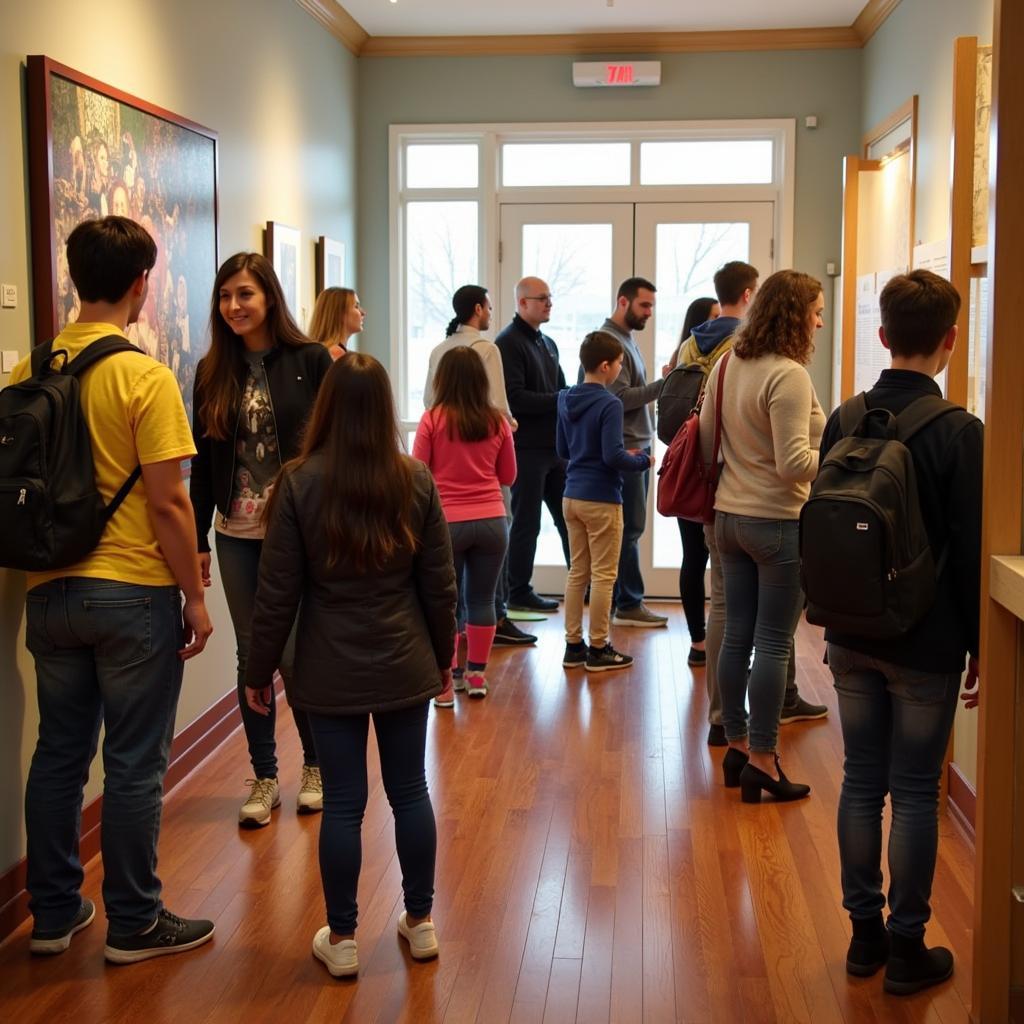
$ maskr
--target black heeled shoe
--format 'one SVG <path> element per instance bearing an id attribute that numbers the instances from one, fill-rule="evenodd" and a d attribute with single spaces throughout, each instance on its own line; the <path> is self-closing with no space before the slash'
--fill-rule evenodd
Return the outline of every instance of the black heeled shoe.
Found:
<path id="1" fill-rule="evenodd" d="M 811 788 L 807 785 L 790 782 L 783 772 L 779 763 L 779 758 L 777 753 L 774 757 L 778 780 L 747 762 L 742 769 L 739 780 L 741 789 L 741 798 L 743 803 L 760 803 L 762 791 L 767 792 L 780 802 L 792 801 L 808 796 Z"/>
<path id="2" fill-rule="evenodd" d="M 741 773 L 749 760 L 749 755 L 734 747 L 729 747 L 722 762 L 724 785 L 728 788 L 736 788 L 740 786 Z"/>

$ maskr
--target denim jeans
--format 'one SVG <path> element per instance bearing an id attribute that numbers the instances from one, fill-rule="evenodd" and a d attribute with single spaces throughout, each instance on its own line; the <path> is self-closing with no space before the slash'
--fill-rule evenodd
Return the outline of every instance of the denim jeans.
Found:
<path id="1" fill-rule="evenodd" d="M 523 600 L 532 592 L 532 580 L 537 541 L 541 525 L 541 507 L 546 504 L 560 538 L 566 565 L 570 559 L 567 534 L 561 506 L 565 483 L 565 464 L 552 449 L 522 449 L 516 448 L 517 476 L 511 490 L 511 506 L 513 519 L 510 534 L 508 556 L 509 595 L 512 603 Z"/>
<path id="2" fill-rule="evenodd" d="M 466 608 L 466 621 L 473 625 L 494 625 L 496 620 L 495 601 L 496 588 L 505 558 L 508 543 L 507 520 L 503 517 L 448 523 L 454 559 L 455 576 L 459 590 L 459 605 Z"/>
<path id="3" fill-rule="evenodd" d="M 105 726 L 103 749 L 104 784 L 100 841 L 104 872 L 102 894 L 111 934 L 133 934 L 152 924 L 161 908 L 161 884 L 156 871 L 163 788 L 184 667 L 178 653 L 184 642 L 180 592 L 176 586 L 141 586 L 106 580 L 68 577 L 41 584 L 27 594 L 27 645 L 35 659 L 40 728 L 26 788 L 27 888 L 37 930 L 58 930 L 69 924 L 80 908 L 83 873 L 79 852 L 83 791 L 97 747 L 100 724 Z"/>
<path id="4" fill-rule="evenodd" d="M 729 740 L 741 740 L 749 734 L 750 749 L 755 752 L 771 752 L 775 750 L 794 634 L 802 608 L 799 568 L 798 521 L 759 518 L 716 512 L 715 541 L 720 556 L 724 580 L 726 610 L 724 636 L 718 664 L 718 679 L 722 703 L 722 720 Z M 754 656 L 748 684 L 747 670 L 753 649 Z M 749 699 L 749 730 L 744 700 Z"/>
<path id="5" fill-rule="evenodd" d="M 369 714 L 334 716 L 308 715 L 321 758 L 324 803 L 319 842 L 319 859 L 329 925 L 337 934 L 354 933 L 358 914 L 357 889 L 361 863 L 361 826 L 368 796 L 366 764 Z M 383 783 L 395 820 L 395 834 L 406 909 L 412 917 L 425 917 L 432 909 L 436 847 L 436 827 L 425 776 L 425 748 L 429 702 L 408 708 L 373 715 Z"/>
<path id="6" fill-rule="evenodd" d="M 623 533 L 618 568 L 618 577 L 614 588 L 613 601 L 616 608 L 624 610 L 635 608 L 643 601 L 645 587 L 640 567 L 639 540 L 645 529 L 650 471 L 646 470 L 640 472 L 623 472 Z M 649 456 L 650 446 L 640 450 Z"/>
<path id="7" fill-rule="evenodd" d="M 930 898 L 938 844 L 937 810 L 941 770 L 958 700 L 961 673 L 931 673 L 899 666 L 829 643 L 828 662 L 834 678 L 845 750 L 844 777 L 839 801 L 838 828 L 844 906 L 852 918 L 871 918 L 885 907 L 881 866 L 882 816 L 886 793 L 891 795 L 892 823 L 888 846 L 890 930 L 911 940 L 923 936 L 930 913 Z"/>
<path id="8" fill-rule="evenodd" d="M 276 701 L 271 702 L 269 715 L 263 716 L 249 709 L 245 696 L 245 670 L 251 638 L 251 621 L 254 608 L 262 540 L 233 537 L 217 532 L 215 536 L 219 568 L 236 638 L 237 652 L 237 689 L 244 730 L 254 774 L 258 778 L 276 778 L 278 773 L 275 736 L 276 722 Z M 293 708 L 293 716 L 300 738 L 305 765 L 318 765 L 316 749 L 306 713 Z M 286 682 L 290 677 L 294 658 L 295 628 L 294 623 L 279 669 Z"/>
<path id="9" fill-rule="evenodd" d="M 509 584 L 508 551 L 506 544 L 506 550 L 499 573 L 495 589 L 494 605 L 496 622 L 500 623 L 507 617 L 509 597 Z M 507 532 L 511 530 L 512 521 L 511 504 L 511 487 L 503 485 L 501 489 L 506 511 L 506 522 Z M 464 624 L 464 614 L 459 621 Z"/>

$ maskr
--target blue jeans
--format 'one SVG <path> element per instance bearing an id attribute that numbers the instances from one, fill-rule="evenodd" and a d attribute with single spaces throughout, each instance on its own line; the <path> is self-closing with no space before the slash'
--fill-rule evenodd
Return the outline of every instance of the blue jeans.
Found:
<path id="1" fill-rule="evenodd" d="M 245 671 L 251 639 L 251 622 L 254 608 L 262 540 L 231 537 L 218 532 L 215 537 L 219 568 L 236 638 L 237 654 L 237 692 L 244 730 L 254 774 L 258 778 L 276 778 L 278 773 L 275 736 L 276 724 L 276 701 L 270 702 L 269 715 L 263 716 L 251 710 L 245 698 Z M 293 716 L 302 746 L 304 764 L 316 766 L 318 762 L 312 733 L 306 712 L 293 708 Z M 279 669 L 286 682 L 290 677 L 294 660 L 295 628 L 294 624 Z"/>
<path id="2" fill-rule="evenodd" d="M 775 750 L 793 640 L 803 603 L 799 574 L 798 521 L 759 518 L 716 512 L 715 538 L 724 577 L 726 611 L 724 635 L 718 666 L 718 680 L 722 704 L 722 721 L 729 740 L 741 740 L 748 736 L 751 751 L 768 753 Z M 755 653 L 748 683 L 747 669 L 753 649 Z M 749 731 L 745 703 L 749 699 Z"/>
<path id="3" fill-rule="evenodd" d="M 834 644 L 828 644 L 828 662 L 834 678 L 845 750 L 844 775 L 838 810 L 838 829 L 844 906 L 852 918 L 872 918 L 885 907 L 881 866 L 882 814 L 887 792 L 892 799 L 892 824 L 888 846 L 890 930 L 911 940 L 923 936 L 930 913 L 930 898 L 938 844 L 937 813 L 940 775 L 958 701 L 961 673 L 929 673 L 885 662 Z"/>
<path id="4" fill-rule="evenodd" d="M 104 904 L 111 934 L 134 934 L 152 924 L 161 908 L 161 885 L 156 869 L 163 789 L 184 667 L 177 653 L 184 645 L 180 592 L 176 586 L 140 586 L 113 581 L 72 577 L 49 581 L 27 594 L 27 644 L 35 660 L 39 714 L 39 733 L 26 788 L 27 887 L 37 930 L 59 930 L 69 924 L 80 908 L 83 873 L 79 852 L 83 791 L 97 747 L 100 724 L 106 726 L 103 747 L 104 784 L 101 827 Z"/>
<path id="5" fill-rule="evenodd" d="M 496 623 L 495 596 L 508 545 L 508 523 L 504 517 L 450 523 L 449 528 L 454 558 L 455 576 L 459 591 L 458 608 L 465 607 L 466 621 L 472 625 L 490 626 Z"/>
<path id="6" fill-rule="evenodd" d="M 623 472 L 623 534 L 618 567 L 618 575 L 613 594 L 614 608 L 625 610 L 636 608 L 644 599 L 645 587 L 640 565 L 639 540 L 644 532 L 646 524 L 647 500 L 650 472 L 646 470 L 640 472 Z M 650 455 L 650 446 L 640 450 Z"/>
<path id="7" fill-rule="evenodd" d="M 357 889 L 361 863 L 361 826 L 368 797 L 366 754 L 370 714 L 327 716 L 310 713 L 309 718 L 321 759 L 324 804 L 319 843 L 319 857 L 328 923 L 337 934 L 354 933 L 357 923 Z M 432 909 L 436 847 L 436 827 L 425 776 L 425 748 L 429 702 L 408 708 L 373 715 L 383 783 L 395 820 L 395 834 L 406 909 L 412 917 L 425 917 Z"/>

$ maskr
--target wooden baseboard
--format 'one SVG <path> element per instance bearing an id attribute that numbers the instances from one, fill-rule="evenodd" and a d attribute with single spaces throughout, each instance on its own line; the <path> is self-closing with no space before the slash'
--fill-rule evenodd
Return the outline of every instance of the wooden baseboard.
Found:
<path id="1" fill-rule="evenodd" d="M 950 815 L 961 829 L 968 840 L 973 844 L 975 839 L 976 791 L 954 761 L 948 763 L 948 797 L 947 804 Z"/>
<path id="2" fill-rule="evenodd" d="M 163 789 L 166 795 L 206 758 L 218 748 L 242 723 L 236 692 L 233 688 L 173 738 L 169 765 Z M 0 942 L 12 933 L 28 916 L 28 895 L 25 890 L 26 862 L 23 858 L 0 877 Z M 97 797 L 83 808 L 79 851 L 81 862 L 85 864 L 100 852 L 100 825 L 102 813 L 102 797 Z M 283 688 L 279 678 L 275 692 L 280 694 Z"/>

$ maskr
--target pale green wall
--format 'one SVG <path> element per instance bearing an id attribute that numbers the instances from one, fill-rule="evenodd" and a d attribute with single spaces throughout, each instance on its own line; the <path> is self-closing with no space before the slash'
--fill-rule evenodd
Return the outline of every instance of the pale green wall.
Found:
<path id="1" fill-rule="evenodd" d="M 19 308 L 0 311 L 0 348 L 27 352 L 30 338 L 29 233 L 25 151 L 24 59 L 27 54 L 42 54 L 220 132 L 220 251 L 222 258 L 241 249 L 261 249 L 261 225 L 270 218 L 298 226 L 303 231 L 306 302 L 312 304 L 312 241 L 321 233 L 340 239 L 352 251 L 355 227 L 355 185 L 356 59 L 295 4 L 282 0 L 132 0 L 36 0 L 18 5 L 3 0 L 3 28 L 0 34 L 0 115 L 5 142 L 0 151 L 0 281 L 18 285 Z M 24 576 L 0 570 L 0 853 L 0 874 L 23 856 L 22 798 L 37 722 L 32 661 L 24 647 Z M 209 602 L 216 632 L 206 653 L 188 663 L 178 714 L 178 729 L 191 722 L 234 685 L 233 633 L 216 576 Z M 86 797 L 96 795 L 102 772 L 97 760 Z"/>
<path id="2" fill-rule="evenodd" d="M 388 126 L 397 123 L 549 122 L 772 118 L 798 118 L 794 265 L 825 280 L 825 261 L 840 259 L 841 163 L 843 155 L 857 150 L 860 133 L 861 52 L 857 50 L 660 55 L 664 83 L 656 89 L 610 90 L 573 88 L 570 56 L 462 58 L 366 58 L 359 61 L 359 297 L 370 312 L 360 347 L 389 362 L 388 271 Z M 830 345 L 822 340 L 811 372 L 820 393 L 827 397 L 830 385 Z M 803 128 L 803 116 L 816 113 L 820 126 L 812 132 Z"/>
<path id="3" fill-rule="evenodd" d="M 864 49 L 863 76 L 862 129 L 866 133 L 915 94 L 919 97 L 918 116 L 915 235 L 918 242 L 943 241 L 949 237 L 953 54 L 954 40 L 960 36 L 977 36 L 980 45 L 992 44 L 993 0 L 903 0 Z M 977 711 L 958 708 L 954 734 L 954 759 L 973 786 L 977 779 Z"/>

